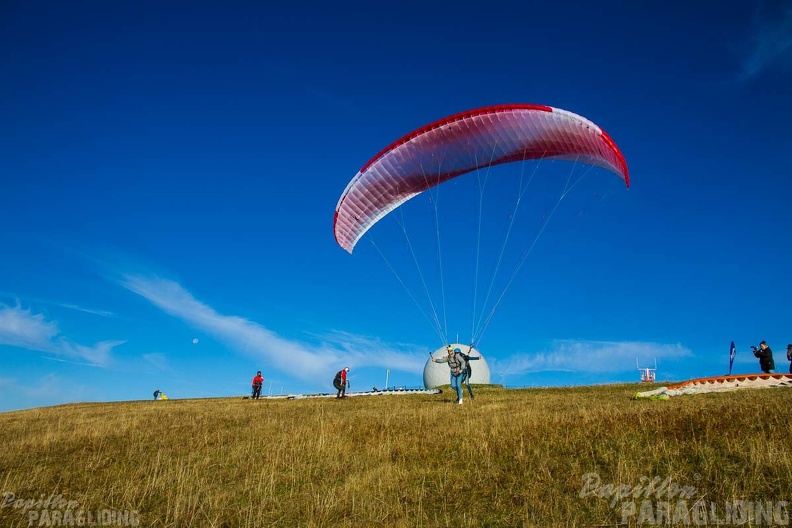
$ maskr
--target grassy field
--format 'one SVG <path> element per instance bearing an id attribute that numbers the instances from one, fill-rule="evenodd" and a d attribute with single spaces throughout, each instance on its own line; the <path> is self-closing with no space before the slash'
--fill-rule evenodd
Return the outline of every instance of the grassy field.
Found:
<path id="1" fill-rule="evenodd" d="M 666 401 L 633 401 L 632 395 L 646 386 L 617 385 L 579 388 L 506 390 L 498 387 L 479 387 L 476 400 L 457 405 L 446 387 L 443 394 L 290 400 L 202 399 L 67 405 L 0 414 L 0 527 L 61 524 L 77 513 L 115 525 L 126 523 L 155 527 L 369 526 L 540 527 L 642 525 L 702 525 L 701 504 L 705 504 L 707 526 L 743 515 L 738 507 L 753 508 L 748 526 L 790 523 L 784 501 L 792 501 L 792 391 L 784 388 L 677 397 Z"/>

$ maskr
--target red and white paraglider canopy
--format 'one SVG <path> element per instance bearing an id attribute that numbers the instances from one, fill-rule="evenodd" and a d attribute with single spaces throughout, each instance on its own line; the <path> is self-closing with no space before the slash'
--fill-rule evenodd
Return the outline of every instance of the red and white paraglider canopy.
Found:
<path id="1" fill-rule="evenodd" d="M 392 143 L 366 163 L 349 183 L 340 198 L 335 211 L 334 224 L 335 239 L 342 248 L 351 253 L 359 240 L 376 222 L 408 200 L 426 190 L 458 176 L 487 166 L 534 159 L 568 160 L 601 167 L 621 177 L 629 188 L 629 174 L 624 156 L 611 138 L 594 123 L 576 114 L 548 106 L 524 104 L 513 104 L 484 107 L 456 114 L 422 127 Z"/>

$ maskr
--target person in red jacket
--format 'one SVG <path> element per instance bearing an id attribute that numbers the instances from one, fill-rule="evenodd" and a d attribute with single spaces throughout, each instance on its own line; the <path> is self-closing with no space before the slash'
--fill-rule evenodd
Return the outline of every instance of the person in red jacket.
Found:
<path id="1" fill-rule="evenodd" d="M 347 379 L 347 373 L 350 368 L 346 367 L 339 371 L 336 375 L 333 382 L 333 386 L 337 389 L 338 392 L 336 397 L 337 399 L 346 397 L 345 393 L 346 389 L 349 385 L 349 381 Z"/>
<path id="2" fill-rule="evenodd" d="M 264 379 L 262 376 L 261 371 L 258 371 L 256 375 L 252 381 L 252 399 L 259 399 Z"/>

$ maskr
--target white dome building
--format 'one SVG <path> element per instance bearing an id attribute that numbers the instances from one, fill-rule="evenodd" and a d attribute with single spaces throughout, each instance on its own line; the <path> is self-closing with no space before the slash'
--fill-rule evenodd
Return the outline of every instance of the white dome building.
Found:
<path id="1" fill-rule="evenodd" d="M 425 365 L 423 376 L 424 384 L 426 389 L 432 389 L 450 383 L 450 369 L 446 363 L 433 363 L 431 359 L 440 359 L 447 356 L 446 346 L 444 346 L 432 353 L 430 358 Z M 491 378 L 488 365 L 482 355 L 475 347 L 468 353 L 469 345 L 456 343 L 449 345 L 453 348 L 460 348 L 464 354 L 468 354 L 472 357 L 478 357 L 481 359 L 471 361 L 472 376 L 470 381 L 472 385 L 479 384 L 491 384 Z"/>

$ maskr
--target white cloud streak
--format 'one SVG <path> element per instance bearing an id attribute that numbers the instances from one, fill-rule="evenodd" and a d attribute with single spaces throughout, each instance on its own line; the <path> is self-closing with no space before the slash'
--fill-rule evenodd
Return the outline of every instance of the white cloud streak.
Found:
<path id="1" fill-rule="evenodd" d="M 53 373 L 38 374 L 29 380 L 24 381 L 17 379 L 0 379 L 0 389 L 6 391 L 10 396 L 0 401 L 0 412 L 79 401 L 104 401 L 101 395 L 95 394 L 96 387 L 92 385 L 84 385 L 79 381 L 61 377 Z"/>
<path id="2" fill-rule="evenodd" d="M 93 346 L 88 346 L 77 343 L 61 335 L 60 330 L 56 322 L 47 320 L 43 314 L 37 314 L 20 307 L 11 307 L 0 305 L 0 345 L 6 345 L 32 351 L 44 352 L 71 359 L 77 359 L 94 366 L 109 366 L 111 350 L 124 341 L 107 341 L 98 343 Z"/>
<path id="3" fill-rule="evenodd" d="M 157 370 L 173 372 L 174 370 L 169 364 L 167 359 L 164 354 L 156 353 L 151 353 L 147 354 L 143 354 L 143 359 Z"/>
<path id="4" fill-rule="evenodd" d="M 747 80 L 755 77 L 768 69 L 778 66 L 788 66 L 792 59 L 792 3 L 781 3 L 773 8 L 770 2 L 759 2 L 752 22 L 747 49 L 742 64 L 741 80 Z"/>
<path id="5" fill-rule="evenodd" d="M 176 282 L 158 277 L 134 275 L 125 275 L 119 282 L 124 287 L 146 299 L 164 312 L 212 336 L 236 352 L 264 360 L 275 369 L 300 379 L 315 380 L 341 364 L 353 367 L 373 367 L 390 368 L 421 375 L 426 359 L 426 349 L 415 345 L 387 343 L 378 339 L 338 331 L 311 337 L 313 342 L 286 339 L 265 327 L 242 317 L 221 314 L 196 298 Z M 552 371 L 583 373 L 618 373 L 636 369 L 636 359 L 644 366 L 649 366 L 657 358 L 658 362 L 692 356 L 692 351 L 679 344 L 558 340 L 548 350 L 530 353 L 521 353 L 507 359 L 487 358 L 494 377 L 517 376 L 529 373 Z"/>
<path id="6" fill-rule="evenodd" d="M 242 317 L 221 314 L 196 298 L 176 282 L 158 277 L 146 277 L 138 275 L 124 275 L 119 282 L 122 286 L 146 299 L 159 309 L 210 335 L 235 351 L 267 361 L 272 368 L 301 379 L 313 380 L 326 377 L 329 371 L 341 364 L 353 367 L 392 367 L 398 364 L 398 370 L 416 373 L 422 372 L 425 358 L 421 352 L 404 352 L 378 340 L 341 332 L 337 332 L 317 337 L 317 344 L 313 344 L 286 339 L 265 327 Z"/>
<path id="7" fill-rule="evenodd" d="M 0 297 L 8 298 L 13 300 L 17 303 L 21 301 L 28 304 L 37 305 L 44 305 L 55 306 L 67 309 L 81 312 L 102 317 L 115 317 L 114 313 L 109 311 L 83 307 L 75 304 L 62 302 L 55 300 L 32 297 L 21 297 L 15 294 L 4 292 L 0 292 Z"/>
<path id="8" fill-rule="evenodd" d="M 624 372 L 636 368 L 636 360 L 643 367 L 652 366 L 655 359 L 659 361 L 684 358 L 692 356 L 692 352 L 680 344 L 673 345 L 641 342 L 619 342 L 560 340 L 553 343 L 550 350 L 524 354 L 505 360 L 493 360 L 492 370 L 500 372 L 500 377 L 548 371 L 600 373 L 613 373 Z"/>

